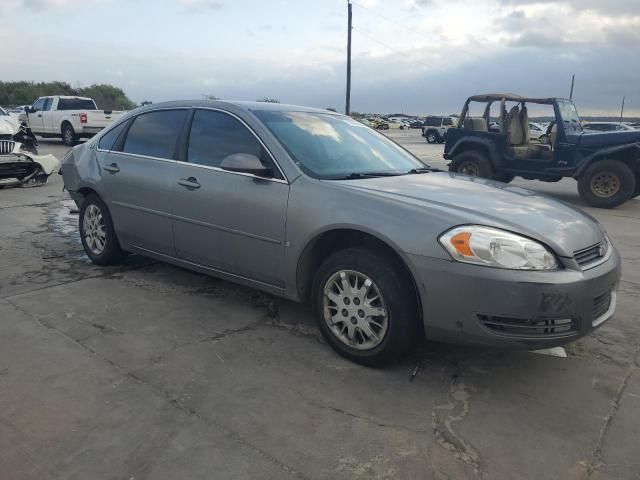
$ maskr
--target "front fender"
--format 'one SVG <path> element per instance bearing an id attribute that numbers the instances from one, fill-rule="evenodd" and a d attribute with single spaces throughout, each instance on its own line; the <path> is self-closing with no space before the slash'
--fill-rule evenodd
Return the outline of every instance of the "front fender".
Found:
<path id="1" fill-rule="evenodd" d="M 494 163 L 501 163 L 500 157 L 498 154 L 495 144 L 486 139 L 470 137 L 463 137 L 455 142 L 445 157 L 447 159 L 452 159 L 459 153 L 465 150 L 472 149 L 481 149 L 488 152 L 489 159 Z"/>

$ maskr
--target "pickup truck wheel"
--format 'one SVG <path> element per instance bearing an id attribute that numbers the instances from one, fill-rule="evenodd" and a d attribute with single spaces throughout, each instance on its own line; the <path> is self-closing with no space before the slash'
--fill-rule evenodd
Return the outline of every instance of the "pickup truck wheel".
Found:
<path id="1" fill-rule="evenodd" d="M 68 123 L 63 123 L 61 130 L 61 136 L 64 144 L 70 146 L 74 146 L 77 139 L 72 125 Z"/>
<path id="2" fill-rule="evenodd" d="M 439 136 L 436 130 L 428 130 L 425 134 L 426 141 L 430 144 L 434 144 L 438 142 Z"/>
<path id="3" fill-rule="evenodd" d="M 364 365 L 380 367 L 390 363 L 409 352 L 416 336 L 419 314 L 413 286 L 394 261 L 383 254 L 360 248 L 349 248 L 332 254 L 321 265 L 314 278 L 312 290 L 313 307 L 319 328 L 327 342 L 337 353 L 350 360 Z"/>
<path id="4" fill-rule="evenodd" d="M 633 171 L 625 164 L 616 160 L 601 160 L 590 165 L 578 179 L 578 190 L 581 197 L 588 205 L 600 208 L 613 208 L 620 205 L 631 198 L 636 190 L 636 177 Z"/>
<path id="5" fill-rule="evenodd" d="M 79 213 L 79 228 L 81 237 L 81 241 L 86 254 L 93 262 L 99 265 L 109 265 L 117 263 L 126 256 L 126 252 L 122 250 L 117 239 L 110 214 L 106 205 L 96 194 L 90 194 L 83 200 Z"/>
<path id="6" fill-rule="evenodd" d="M 482 154 L 475 151 L 469 150 L 457 155 L 449 167 L 449 171 L 450 171 L 470 176 L 477 176 L 487 178 L 494 178 L 493 169 L 488 159 Z"/>

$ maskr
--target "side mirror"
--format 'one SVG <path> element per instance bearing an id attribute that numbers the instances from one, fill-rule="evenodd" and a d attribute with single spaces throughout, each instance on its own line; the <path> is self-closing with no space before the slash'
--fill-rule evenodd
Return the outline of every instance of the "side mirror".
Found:
<path id="1" fill-rule="evenodd" d="M 34 113 L 35 111 L 32 106 L 26 106 L 25 109 L 25 113 L 29 114 L 30 113 Z"/>
<path id="2" fill-rule="evenodd" d="M 241 153 L 237 153 L 224 158 L 219 167 L 228 171 L 252 174 L 261 177 L 273 177 L 273 168 L 269 167 L 265 167 L 257 156 L 251 154 Z"/>

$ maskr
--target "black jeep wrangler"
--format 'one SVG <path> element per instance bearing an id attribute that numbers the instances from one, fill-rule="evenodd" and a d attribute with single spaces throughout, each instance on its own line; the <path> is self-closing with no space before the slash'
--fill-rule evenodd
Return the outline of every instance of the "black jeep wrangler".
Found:
<path id="1" fill-rule="evenodd" d="M 488 94 L 472 96 L 465 102 L 457 127 L 448 129 L 443 158 L 450 160 L 449 171 L 510 182 L 516 175 L 526 179 L 556 182 L 566 176 L 577 179 L 579 195 L 589 205 L 602 208 L 613 208 L 640 194 L 640 131 L 620 131 L 601 133 L 584 133 L 575 105 L 569 100 L 557 98 L 528 98 L 510 94 Z M 539 110 L 545 106 L 555 119 L 549 124 L 545 134 L 538 139 L 531 138 L 529 130 L 528 105 Z M 478 103 L 483 113 L 473 117 L 469 111 L 477 109 Z"/>

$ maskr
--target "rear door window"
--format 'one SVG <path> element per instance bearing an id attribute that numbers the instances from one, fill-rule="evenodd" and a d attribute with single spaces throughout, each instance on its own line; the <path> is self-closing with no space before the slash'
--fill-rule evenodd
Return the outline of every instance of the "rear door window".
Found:
<path id="1" fill-rule="evenodd" d="M 187 114 L 187 110 L 162 110 L 141 114 L 135 118 L 128 132 L 122 152 L 127 153 L 166 159 L 174 159 L 177 141 Z"/>
<path id="2" fill-rule="evenodd" d="M 102 150 L 111 150 L 113 147 L 116 141 L 125 128 L 128 122 L 125 121 L 112 128 L 107 132 L 103 134 L 98 143 L 98 148 Z"/>

